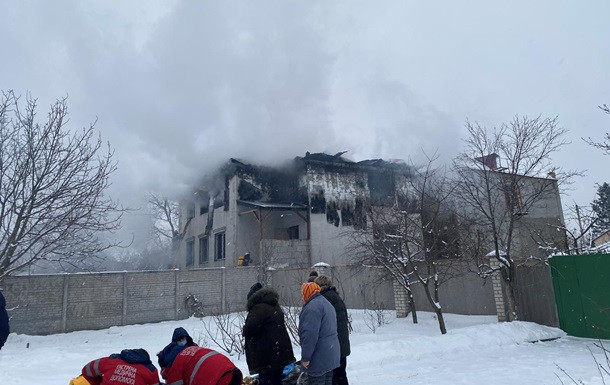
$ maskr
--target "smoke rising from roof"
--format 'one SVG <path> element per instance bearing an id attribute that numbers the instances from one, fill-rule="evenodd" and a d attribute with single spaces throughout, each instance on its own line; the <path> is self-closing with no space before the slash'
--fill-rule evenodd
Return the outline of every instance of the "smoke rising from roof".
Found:
<path id="1" fill-rule="evenodd" d="M 610 83 L 608 45 L 610 4 L 602 0 L 584 6 L 546 0 L 534 3 L 523 0 L 500 5 L 483 1 L 456 3 L 333 1 L 256 1 L 232 0 L 197 2 L 173 0 L 153 0 L 138 3 L 126 2 L 59 0 L 52 2 L 34 0 L 15 2 L 0 14 L 4 58 L 0 64 L 0 87 L 22 93 L 29 91 L 41 100 L 40 116 L 53 99 L 68 94 L 73 128 L 77 129 L 98 117 L 98 127 L 115 148 L 119 167 L 110 192 L 131 207 L 139 207 L 148 189 L 175 197 L 196 186 L 201 177 L 232 157 L 259 164 L 279 162 L 304 155 L 305 151 L 335 153 L 348 149 L 346 156 L 357 161 L 366 158 L 417 158 L 421 148 L 442 153 L 448 161 L 458 150 L 465 118 L 496 126 L 517 114 L 558 116 L 562 125 L 574 131 L 570 155 L 560 160 L 566 168 L 581 168 L 576 161 L 597 155 L 579 140 L 583 136 L 600 136 L 610 125 L 595 106 L 610 102 L 607 90 L 598 85 Z M 593 184 L 605 177 L 603 160 L 590 167 L 597 176 L 585 183 L 594 195 Z"/>

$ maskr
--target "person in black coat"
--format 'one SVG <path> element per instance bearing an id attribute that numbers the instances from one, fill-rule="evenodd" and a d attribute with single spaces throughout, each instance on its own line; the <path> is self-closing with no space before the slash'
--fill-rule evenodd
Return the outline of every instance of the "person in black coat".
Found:
<path id="1" fill-rule="evenodd" d="M 284 314 L 279 304 L 279 294 L 270 287 L 264 287 L 259 283 L 253 285 L 248 295 L 247 306 L 248 313 L 243 329 L 243 336 L 245 340 L 245 349 L 247 364 L 251 375 L 259 373 L 259 385 L 281 385 L 283 367 L 295 361 L 290 338 L 285 325 Z"/>
<path id="2" fill-rule="evenodd" d="M 10 332 L 9 323 L 9 319 L 8 314 L 6 308 L 6 301 L 1 291 L 0 293 L 0 350 L 4 345 Z"/>
<path id="3" fill-rule="evenodd" d="M 349 322 L 347 310 L 344 302 L 339 295 L 336 288 L 332 285 L 332 281 L 328 276 L 320 275 L 314 281 L 321 287 L 320 294 L 328 300 L 332 304 L 335 309 L 337 321 L 337 330 L 341 355 L 340 366 L 333 371 L 333 385 L 348 385 L 348 382 L 346 374 L 346 357 L 350 355 L 349 326 Z"/>

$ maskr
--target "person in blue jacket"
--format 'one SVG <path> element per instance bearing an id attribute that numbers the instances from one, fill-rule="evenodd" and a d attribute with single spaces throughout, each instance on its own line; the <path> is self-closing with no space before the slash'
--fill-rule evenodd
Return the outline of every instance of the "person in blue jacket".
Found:
<path id="1" fill-rule="evenodd" d="M 0 293 L 0 350 L 4 345 L 10 332 L 9 323 L 9 319 L 8 314 L 6 308 L 6 301 L 1 291 Z"/>
<path id="2" fill-rule="evenodd" d="M 340 366 L 340 347 L 337 332 L 336 312 L 330 302 L 320 295 L 320 286 L 313 282 L 306 282 L 302 286 L 304 305 L 299 318 L 299 334 L 301 349 L 301 363 L 307 372 L 308 385 L 332 385 L 333 371 Z"/>
<path id="3" fill-rule="evenodd" d="M 184 328 L 180 327 L 174 329 L 172 337 L 171 343 L 164 347 L 162 351 L 157 354 L 159 366 L 163 368 L 171 366 L 177 355 L 183 351 L 186 347 L 195 346 L 194 342 L 192 338 Z"/>

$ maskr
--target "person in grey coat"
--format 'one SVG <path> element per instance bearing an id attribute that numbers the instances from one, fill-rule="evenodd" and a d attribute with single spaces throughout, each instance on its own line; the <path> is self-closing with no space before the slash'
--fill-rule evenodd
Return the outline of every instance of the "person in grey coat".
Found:
<path id="1" fill-rule="evenodd" d="M 337 332 L 336 314 L 332 305 L 320 293 L 320 286 L 313 282 L 308 282 L 302 285 L 303 299 L 305 303 L 299 318 L 299 334 L 301 349 L 301 362 L 306 371 L 309 385 L 332 385 L 333 371 L 340 365 L 340 347 Z"/>

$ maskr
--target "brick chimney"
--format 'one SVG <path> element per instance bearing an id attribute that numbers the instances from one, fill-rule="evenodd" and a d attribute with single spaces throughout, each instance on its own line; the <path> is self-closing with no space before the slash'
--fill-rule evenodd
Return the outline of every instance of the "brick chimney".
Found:
<path id="1" fill-rule="evenodd" d="M 499 155 L 495 153 L 494 153 L 480 157 L 474 159 L 484 164 L 488 169 L 494 170 L 498 169 L 498 163 Z"/>

